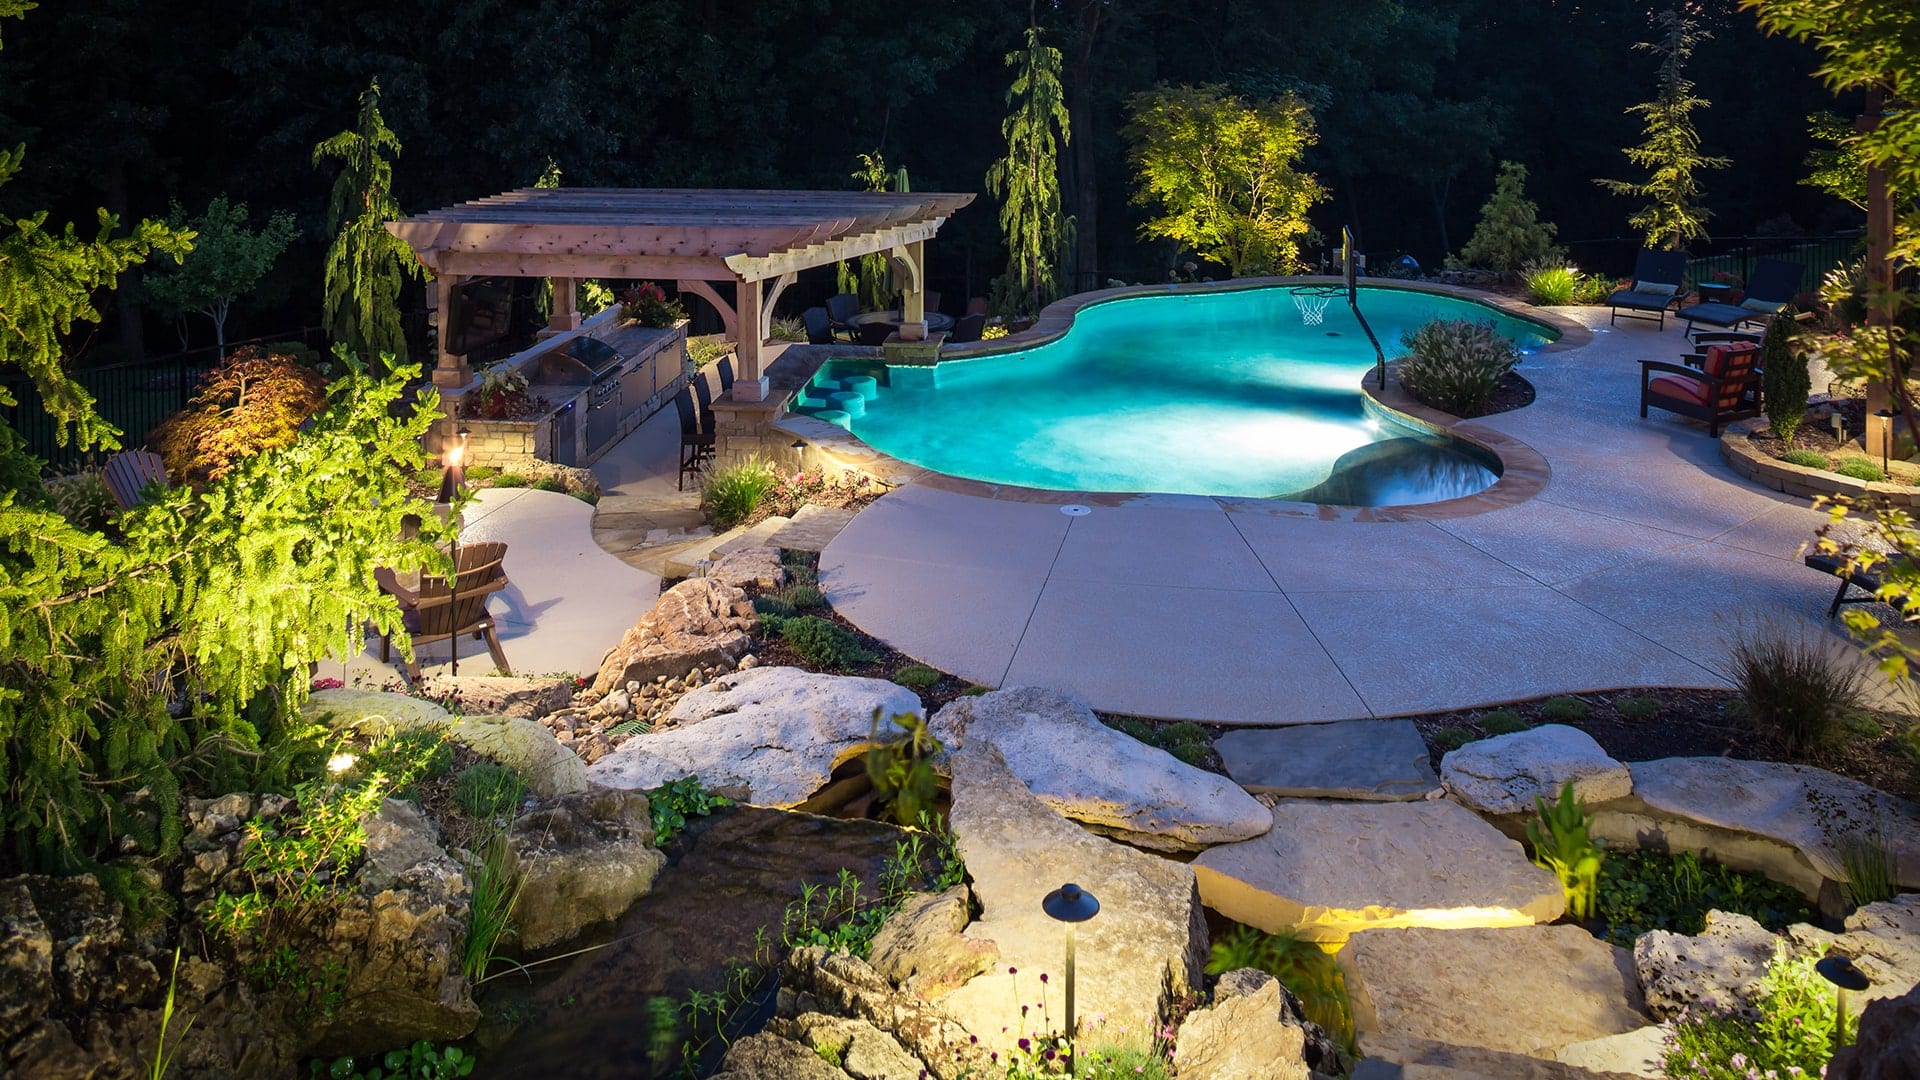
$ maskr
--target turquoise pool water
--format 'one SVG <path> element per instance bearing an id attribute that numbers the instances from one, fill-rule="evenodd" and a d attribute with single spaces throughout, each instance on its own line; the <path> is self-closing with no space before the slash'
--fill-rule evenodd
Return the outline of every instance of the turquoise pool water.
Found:
<path id="1" fill-rule="evenodd" d="M 1359 386 L 1375 357 L 1343 294 L 1327 305 L 1322 326 L 1305 326 L 1288 286 L 1228 292 L 1154 295 L 1101 303 L 1082 310 L 1066 336 L 1031 350 L 941 363 L 935 369 L 886 366 L 875 361 L 830 360 L 794 407 L 839 422 L 872 446 L 903 461 L 964 478 L 1039 488 L 1269 497 L 1354 505 L 1397 505 L 1436 501 L 1475 493 L 1497 480 L 1497 461 L 1473 447 L 1399 424 L 1367 410 Z M 1402 335 L 1434 317 L 1489 319 L 1527 350 L 1551 340 L 1549 328 L 1469 301 L 1404 290 L 1362 287 L 1359 304 L 1391 359 Z M 830 393 L 862 392 L 861 401 L 829 400 Z"/>

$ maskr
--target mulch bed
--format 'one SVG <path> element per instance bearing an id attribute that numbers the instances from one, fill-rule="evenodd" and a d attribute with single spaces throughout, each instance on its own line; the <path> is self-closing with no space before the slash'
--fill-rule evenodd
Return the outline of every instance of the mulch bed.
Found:
<path id="1" fill-rule="evenodd" d="M 1484 417 L 1515 410 L 1531 405 L 1535 399 L 1535 391 L 1531 383 L 1518 373 L 1510 371 L 1503 374 L 1486 407 L 1478 416 Z"/>
<path id="2" fill-rule="evenodd" d="M 1882 459 L 1878 447 L 1870 451 L 1862 445 L 1862 434 L 1866 425 L 1866 402 L 1860 398 L 1840 398 L 1809 410 L 1790 442 L 1780 439 L 1766 428 L 1750 436 L 1751 445 L 1778 460 L 1792 450 L 1811 450 L 1825 455 L 1836 464 L 1847 457 L 1863 457 L 1878 467 Z M 1888 469 L 1892 482 L 1920 487 L 1920 465 L 1897 459 L 1889 460 Z M 1831 418 L 1835 413 L 1841 417 L 1848 440 L 1843 442 L 1835 438 Z"/>

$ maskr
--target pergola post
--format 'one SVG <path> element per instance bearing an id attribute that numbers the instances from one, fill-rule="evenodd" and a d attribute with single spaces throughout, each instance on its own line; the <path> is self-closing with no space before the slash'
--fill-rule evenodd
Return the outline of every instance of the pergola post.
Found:
<path id="1" fill-rule="evenodd" d="M 902 340 L 925 341 L 928 332 L 925 312 L 923 275 L 924 241 L 916 241 L 894 251 L 893 258 L 896 282 L 903 290 L 901 325 L 899 333 Z"/>
<path id="2" fill-rule="evenodd" d="M 762 297 L 760 283 L 736 278 L 736 327 L 740 328 L 737 339 L 737 353 L 739 368 L 731 394 L 736 400 L 749 401 L 765 400 L 770 386 L 763 370 Z"/>
<path id="3" fill-rule="evenodd" d="M 437 292 L 437 304 L 436 363 L 432 373 L 432 383 L 440 389 L 457 389 L 465 386 L 472 380 L 472 372 L 463 355 L 456 355 L 448 350 L 454 329 L 455 297 L 467 276 L 459 274 L 444 273 L 436 276 Z"/>
<path id="4" fill-rule="evenodd" d="M 566 332 L 578 328 L 583 321 L 576 304 L 576 281 L 572 278 L 548 278 L 551 286 L 552 298 L 548 329 L 557 332 Z"/>

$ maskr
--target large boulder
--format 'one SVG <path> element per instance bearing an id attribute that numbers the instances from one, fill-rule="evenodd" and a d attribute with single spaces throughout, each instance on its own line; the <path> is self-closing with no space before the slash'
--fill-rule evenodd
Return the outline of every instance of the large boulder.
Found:
<path id="1" fill-rule="evenodd" d="M 1231 731 L 1214 741 L 1229 775 L 1248 791 L 1289 797 L 1381 801 L 1404 801 L 1424 798 L 1439 788 L 1427 745 L 1410 719 L 1354 720 Z"/>
<path id="2" fill-rule="evenodd" d="M 0 969 L 7 971 L 7 979 L 0 986 L 0 1047 L 4 1045 L 38 1021 L 46 1011 L 51 1000 L 53 983 L 53 941 L 46 925 L 39 915 L 26 884 L 17 878 L 0 885 Z"/>
<path id="3" fill-rule="evenodd" d="M 1564 894 L 1555 876 L 1527 861 L 1522 847 L 1467 809 L 1445 800 L 1364 803 L 1281 802 L 1272 809 L 1272 831 L 1254 840 L 1210 848 L 1191 863 L 1207 906 L 1234 920 L 1271 932 L 1294 931 L 1315 940 L 1336 941 L 1365 928 L 1395 926 L 1515 926 L 1555 920 L 1565 909 Z"/>
<path id="4" fill-rule="evenodd" d="M 576 687 L 575 680 L 570 676 L 529 676 L 451 675 L 441 674 L 428 679 L 424 685 L 424 692 L 433 699 L 455 701 L 457 711 L 467 714 L 507 716 L 522 719 L 535 720 L 571 705 Z"/>
<path id="5" fill-rule="evenodd" d="M 848 953 L 815 946 L 792 950 L 783 968 L 777 1009 L 782 1017 L 798 1017 L 812 1012 L 863 1020 L 883 1030 L 925 1066 L 933 1080 L 959 1080 L 987 1075 L 995 1064 L 986 1048 L 955 1020 L 920 996 L 899 990 L 864 961 Z"/>
<path id="6" fill-rule="evenodd" d="M 752 606 L 740 588 L 707 578 L 693 578 L 669 588 L 604 657 L 591 688 L 595 697 L 602 697 L 633 682 L 651 683 L 658 677 L 680 678 L 692 669 L 722 662 L 732 664 L 748 650 L 753 622 Z"/>
<path id="7" fill-rule="evenodd" d="M 1355 934 L 1337 956 L 1350 992 L 1360 1050 L 1371 1057 L 1382 1050 L 1377 1043 L 1402 1039 L 1430 1040 L 1537 1057 L 1550 1057 L 1563 1046 L 1641 1029 L 1649 1023 L 1627 951 L 1598 940 L 1579 926 L 1554 925 L 1479 929 L 1379 929 Z"/>
<path id="8" fill-rule="evenodd" d="M 1635 1074 L 1598 1071 L 1561 1061 L 1471 1045 L 1461 1045 L 1433 1039 L 1376 1037 L 1368 1042 L 1369 1057 L 1358 1064 L 1350 1080 L 1635 1080 Z"/>
<path id="9" fill-rule="evenodd" d="M 1065 928 L 1042 911 L 1042 898 L 1064 883 L 1076 883 L 1101 903 L 1099 915 L 1077 927 L 1077 993 L 1079 1017 L 1105 1017 L 1101 1037 L 1144 1042 L 1173 1003 L 1200 986 L 1208 938 L 1192 871 L 1183 865 L 1124 847 L 1086 832 L 1032 795 L 991 746 L 977 743 L 953 754 L 951 826 L 980 906 L 980 918 L 965 930 L 967 937 L 995 942 L 1000 953 L 996 968 L 942 997 L 938 1005 L 988 1046 L 1003 1052 L 1019 1038 L 1061 1025 L 1059 981 L 1063 973 Z"/>
<path id="10" fill-rule="evenodd" d="M 708 569 L 704 576 L 708 580 L 732 587 L 742 588 L 750 584 L 763 589 L 778 588 L 786 582 L 786 572 L 777 549 L 763 545 L 739 549 L 723 556 Z"/>
<path id="11" fill-rule="evenodd" d="M 814 1013 L 806 1013 L 790 1020 L 782 1018 L 770 1022 L 768 1030 L 803 1044 L 822 1057 L 840 1063 L 840 1067 L 855 1080 L 924 1080 L 927 1074 L 925 1065 L 907 1051 L 894 1037 L 865 1020 Z"/>
<path id="12" fill-rule="evenodd" d="M 1213 986 L 1213 1002 L 1217 1005 L 1238 997 L 1259 993 L 1270 983 L 1275 986 L 1281 1005 L 1277 1018 L 1281 1023 L 1301 1029 L 1303 1038 L 1302 1056 L 1311 1070 L 1322 1075 L 1335 1076 L 1351 1072 L 1353 1064 L 1342 1043 L 1309 1017 L 1302 1001 L 1273 975 L 1255 968 L 1241 968 L 1219 974 Z"/>
<path id="13" fill-rule="evenodd" d="M 942 708 L 931 721 L 932 732 L 952 749 L 978 742 L 990 743 L 1033 794 L 1063 815 L 1142 847 L 1167 850 L 1190 850 L 1257 837 L 1268 829 L 1272 818 L 1264 806 L 1229 779 L 1185 764 L 1171 755 L 1101 723 L 1087 706 L 1062 691 L 1020 686 L 956 700 Z"/>
<path id="14" fill-rule="evenodd" d="M 1536 798 L 1553 803 L 1565 783 L 1573 783 L 1575 796 L 1588 806 L 1623 797 L 1632 790 L 1632 777 L 1625 765 L 1609 756 L 1589 734 L 1567 725 L 1552 724 L 1472 742 L 1450 752 L 1442 759 L 1441 778 L 1451 796 L 1471 808 L 1487 814 L 1534 814 Z"/>
<path id="15" fill-rule="evenodd" d="M 873 939 L 869 958 L 874 968 L 903 990 L 931 997 L 964 984 L 993 965 L 999 953 L 994 942 L 975 939 L 962 933 L 970 920 L 971 893 L 963 884 L 937 894 L 915 894 L 887 919 Z"/>
<path id="16" fill-rule="evenodd" d="M 803 802 L 826 784 L 834 768 L 869 745 L 875 710 L 885 717 L 921 710 L 914 692 L 885 680 L 818 674 L 787 666 L 739 671 L 686 694 L 670 713 L 672 728 L 632 738 L 586 770 L 591 781 L 612 788 L 649 789 L 694 774 L 709 788 L 762 806 L 789 807 Z"/>
<path id="17" fill-rule="evenodd" d="M 424 729 L 437 730 L 481 756 L 512 768 L 535 794 L 549 796 L 586 790 L 586 766 L 577 755 L 554 739 L 553 733 L 536 721 L 505 715 L 455 715 L 435 704 L 409 695 L 340 688 L 313 693 L 303 713 L 312 721 L 376 736 L 392 731 Z"/>
<path id="18" fill-rule="evenodd" d="M 1845 881 L 1846 875 L 1838 848 L 1878 831 L 1893 862 L 1898 887 L 1909 890 L 1920 889 L 1920 806 L 1853 780 L 1810 766 L 1716 757 L 1666 759 L 1632 764 L 1633 795 L 1654 813 L 1737 835 L 1757 837 L 1789 848 L 1828 881 Z M 1768 870 L 1772 876 L 1791 881 L 1790 869 Z"/>
<path id="19" fill-rule="evenodd" d="M 643 793 L 596 788 L 547 800 L 514 821 L 508 840 L 512 866 L 520 879 L 520 892 L 511 917 L 517 945 L 532 951 L 567 942 L 590 926 L 616 919 L 649 890 L 666 859 L 655 847 L 647 797 Z"/>
<path id="20" fill-rule="evenodd" d="M 814 1049 L 800 1042 L 764 1031 L 738 1040 L 730 1045 L 713 1080 L 853 1080 L 847 1072 L 829 1063 Z"/>
<path id="21" fill-rule="evenodd" d="M 1275 979 L 1250 994 L 1233 997 L 1189 1014 L 1178 1027 L 1173 1057 L 1182 1080 L 1308 1080 L 1309 1070 L 1303 1055 L 1305 1039 L 1301 1027 L 1280 1021 L 1283 1006 L 1280 985 Z"/>
<path id="22" fill-rule="evenodd" d="M 1702 933 L 1691 936 L 1657 930 L 1640 935 L 1632 949 L 1637 976 L 1649 1012 L 1658 1019 L 1669 1020 L 1690 1008 L 1722 1013 L 1752 1013 L 1751 1003 L 1759 981 L 1773 957 L 1778 937 L 1746 914 L 1710 911 Z"/>
<path id="23" fill-rule="evenodd" d="M 1854 1044 L 1836 1053 L 1825 1074 L 1828 1080 L 1920 1080 L 1920 988 L 1899 998 L 1870 1003 L 1862 1014 Z"/>

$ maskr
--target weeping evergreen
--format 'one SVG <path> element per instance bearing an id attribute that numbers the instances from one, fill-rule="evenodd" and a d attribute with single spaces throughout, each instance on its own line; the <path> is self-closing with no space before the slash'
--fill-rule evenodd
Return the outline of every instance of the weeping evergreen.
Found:
<path id="1" fill-rule="evenodd" d="M 1063 217 L 1058 175 L 1058 149 L 1070 140 L 1069 116 L 1061 89 L 1061 52 L 1043 43 L 1040 29 L 1029 26 L 1025 48 L 1007 54 L 1005 62 L 1016 74 L 1005 99 L 1012 108 L 1002 125 L 1008 154 L 993 164 L 986 176 L 987 187 L 1003 202 L 999 220 L 1008 249 L 1008 269 L 994 284 L 996 306 L 1005 314 L 1034 314 L 1061 294 L 1060 272 L 1062 251 L 1071 230 L 1071 219 Z"/>
<path id="2" fill-rule="evenodd" d="M 1712 215 L 1704 205 L 1696 172 L 1727 167 L 1729 159 L 1701 154 L 1699 136 L 1690 115 L 1694 109 L 1708 107 L 1708 101 L 1694 94 L 1694 84 L 1684 76 L 1684 67 L 1698 41 L 1711 37 L 1677 7 L 1662 12 L 1657 19 L 1665 34 L 1659 42 L 1639 42 L 1635 47 L 1660 54 L 1659 97 L 1628 109 L 1644 117 L 1645 142 L 1624 152 L 1631 162 L 1650 171 L 1647 180 L 1638 182 L 1597 178 L 1595 182 L 1613 193 L 1651 200 L 1628 218 L 1629 224 L 1643 232 L 1647 248 L 1681 250 L 1690 239 L 1706 236 L 1705 223 Z"/>
<path id="3" fill-rule="evenodd" d="M 355 127 L 341 132 L 316 145 L 312 156 L 315 167 L 330 159 L 341 162 L 329 203 L 329 219 L 337 230 L 325 260 L 323 323 L 334 340 L 358 355 L 403 363 L 407 360 L 407 347 L 397 299 L 407 278 L 425 280 L 427 273 L 407 244 L 387 231 L 384 223 L 404 216 L 392 194 L 392 159 L 400 155 L 401 143 L 386 125 L 378 109 L 379 87 L 376 79 L 361 96 Z"/>

